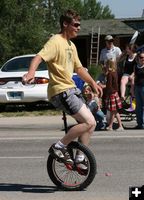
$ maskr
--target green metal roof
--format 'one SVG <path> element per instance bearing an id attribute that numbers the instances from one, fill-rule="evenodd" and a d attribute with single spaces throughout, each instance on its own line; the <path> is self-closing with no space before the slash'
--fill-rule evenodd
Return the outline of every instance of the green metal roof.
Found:
<path id="1" fill-rule="evenodd" d="M 135 31 L 134 29 L 127 25 L 125 23 L 118 19 L 113 19 L 101 20 L 97 20 L 91 19 L 93 20 L 81 20 L 81 29 L 79 33 L 79 35 L 88 35 L 92 33 L 92 27 L 93 29 L 93 33 L 98 33 L 98 28 L 100 28 L 100 34 L 103 35 L 111 34 L 112 35 L 132 35 Z"/>

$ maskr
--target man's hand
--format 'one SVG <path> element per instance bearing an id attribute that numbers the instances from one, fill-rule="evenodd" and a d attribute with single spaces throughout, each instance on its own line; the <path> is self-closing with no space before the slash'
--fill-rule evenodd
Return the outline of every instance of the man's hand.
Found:
<path id="1" fill-rule="evenodd" d="M 30 65 L 28 73 L 24 74 L 22 78 L 22 80 L 26 85 L 26 83 L 30 84 L 34 82 L 35 78 L 34 80 L 35 74 L 35 72 L 39 65 L 42 61 L 42 58 L 38 55 L 36 55 L 32 60 Z"/>
<path id="2" fill-rule="evenodd" d="M 22 80 L 23 83 L 28 84 L 26 83 L 30 84 L 34 82 L 34 75 L 29 74 L 31 73 L 27 73 L 23 75 Z"/>
<path id="3" fill-rule="evenodd" d="M 101 87 L 95 83 L 94 89 L 100 98 L 101 97 L 103 96 L 103 91 Z"/>

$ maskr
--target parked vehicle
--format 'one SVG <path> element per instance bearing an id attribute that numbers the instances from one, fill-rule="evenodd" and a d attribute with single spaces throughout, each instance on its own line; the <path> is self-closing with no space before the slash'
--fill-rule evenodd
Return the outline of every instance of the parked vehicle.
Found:
<path id="1" fill-rule="evenodd" d="M 35 74 L 35 80 L 33 84 L 24 84 L 22 81 L 22 77 L 28 70 L 28 68 L 32 59 L 34 58 L 35 54 L 31 54 L 29 55 L 25 55 L 19 56 L 12 58 L 9 60 L 1 67 L 0 72 L 0 110 L 4 110 L 6 105 L 12 105 L 10 104 L 21 105 L 19 104 L 25 105 L 30 107 L 33 105 L 43 104 L 48 104 L 47 87 L 48 87 L 49 77 L 47 68 L 47 64 L 43 61 L 39 66 Z M 83 85 L 83 83 L 76 73 L 74 73 L 73 78 L 79 88 L 81 89 Z"/>
<path id="2" fill-rule="evenodd" d="M 47 68 L 47 64 L 44 62 L 41 63 L 38 68 L 35 75 L 35 80 L 33 84 L 24 84 L 22 81 L 22 77 L 28 70 L 28 68 L 32 59 L 32 58 L 36 55 L 32 54 L 31 55 L 27 55 L 19 56 L 13 58 L 9 60 L 1 67 L 0 72 L 0 105 L 3 109 L 5 105 L 10 104 L 20 104 L 33 103 L 44 102 L 44 103 L 48 102 L 47 92 L 47 88 L 49 80 L 49 78 Z"/>

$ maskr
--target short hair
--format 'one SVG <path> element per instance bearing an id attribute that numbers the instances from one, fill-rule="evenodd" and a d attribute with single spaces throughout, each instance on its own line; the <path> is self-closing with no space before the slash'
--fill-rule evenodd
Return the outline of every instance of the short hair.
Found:
<path id="1" fill-rule="evenodd" d="M 60 20 L 60 27 L 63 28 L 63 22 L 66 22 L 70 24 L 71 22 L 72 24 L 73 19 L 75 19 L 79 21 L 80 21 L 80 15 L 75 11 L 70 9 L 66 11 L 61 15 Z"/>

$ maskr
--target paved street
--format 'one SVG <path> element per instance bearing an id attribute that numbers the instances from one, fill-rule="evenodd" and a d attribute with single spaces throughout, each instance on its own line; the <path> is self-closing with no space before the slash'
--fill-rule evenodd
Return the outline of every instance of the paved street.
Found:
<path id="1" fill-rule="evenodd" d="M 129 186 L 139 186 L 144 185 L 144 131 L 131 129 L 136 125 L 136 122 L 123 122 L 127 129 L 123 132 L 116 132 L 98 131 L 93 134 L 90 147 L 96 157 L 98 168 L 98 173 L 93 182 L 85 191 L 77 192 L 69 192 L 57 191 L 56 188 L 48 177 L 46 169 L 46 165 L 48 153 L 47 152 L 49 146 L 64 134 L 63 127 L 62 116 L 56 116 L 48 117 L 42 116 L 40 117 L 24 117 L 4 118 L 0 118 L 0 200 L 27 200 L 66 199 L 73 200 L 71 199 L 79 200 L 83 199 L 110 200 L 124 200 L 128 199 L 129 191 Z M 69 125 L 75 124 L 72 118 L 68 118 Z"/>

